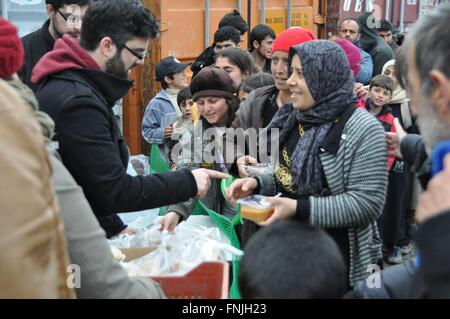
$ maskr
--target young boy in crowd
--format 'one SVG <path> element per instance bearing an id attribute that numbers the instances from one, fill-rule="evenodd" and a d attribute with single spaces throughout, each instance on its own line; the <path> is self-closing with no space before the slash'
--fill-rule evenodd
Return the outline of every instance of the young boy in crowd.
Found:
<path id="1" fill-rule="evenodd" d="M 379 228 L 384 248 L 384 255 L 388 263 L 393 264 L 400 264 L 404 260 L 399 245 L 399 241 L 403 236 L 402 229 L 405 229 L 405 207 L 402 203 L 408 201 L 407 196 L 409 192 L 407 182 L 403 174 L 404 166 L 404 161 L 393 156 L 388 156 L 389 181 L 386 202 L 378 223 Z M 391 101 L 395 87 L 394 81 L 388 75 L 377 75 L 371 81 L 369 87 L 369 97 L 365 103 L 366 109 L 380 121 L 386 132 L 396 132 L 394 121 L 395 117 L 392 114 L 389 105 Z"/>
<path id="2" fill-rule="evenodd" d="M 178 117 L 177 121 L 173 124 L 174 134 L 184 134 L 188 129 L 192 127 L 192 108 L 195 103 L 192 97 L 189 86 L 179 91 L 177 95 L 177 102 L 180 108 L 182 115 Z"/>
<path id="3" fill-rule="evenodd" d="M 402 212 L 404 217 L 402 221 L 404 228 L 399 235 L 399 244 L 404 259 L 410 258 L 414 251 L 412 240 L 413 232 L 416 224 L 414 216 L 421 190 L 419 180 L 414 175 L 413 170 L 406 160 L 397 159 L 398 165 L 395 173 L 397 178 L 394 183 L 398 183 L 400 188 L 405 190 L 403 200 L 400 198 L 397 202 L 398 210 Z M 416 109 L 411 107 L 407 92 L 400 86 L 396 74 L 396 60 L 392 60 L 387 62 L 383 68 L 382 74 L 389 76 L 393 80 L 394 86 L 393 95 L 389 104 L 392 115 L 398 119 L 400 125 L 407 133 L 420 134 L 418 126 L 416 123 Z"/>
<path id="4" fill-rule="evenodd" d="M 178 117 L 182 116 L 182 113 L 177 102 L 177 95 L 180 90 L 188 86 L 188 82 L 184 71 L 190 64 L 183 64 L 172 56 L 170 56 L 161 60 L 156 67 L 156 80 L 161 82 L 162 89 L 150 102 L 145 111 L 142 122 L 142 135 L 147 143 L 152 144 L 157 144 L 161 154 L 168 161 L 168 150 L 167 143 L 171 138 L 173 131 L 172 125 Z"/>
<path id="5" fill-rule="evenodd" d="M 179 142 L 183 135 L 188 131 L 192 131 L 194 126 L 192 116 L 192 110 L 195 104 L 189 86 L 180 90 L 177 95 L 177 102 L 180 108 L 182 115 L 178 117 L 177 121 L 172 125 L 173 131 L 171 139 L 168 143 L 169 151 L 169 158 L 171 167 L 174 171 L 176 168 L 174 162 L 171 155 L 171 151 L 174 145 Z"/>
<path id="6" fill-rule="evenodd" d="M 391 78 L 385 75 L 376 75 L 370 83 L 368 97 L 365 103 L 365 107 L 367 111 L 377 118 L 383 126 L 386 132 L 395 132 L 394 120 L 394 116 L 392 115 L 388 106 L 390 102 L 394 88 L 394 84 Z M 388 157 L 388 169 L 390 170 L 395 160 L 395 157 Z"/>

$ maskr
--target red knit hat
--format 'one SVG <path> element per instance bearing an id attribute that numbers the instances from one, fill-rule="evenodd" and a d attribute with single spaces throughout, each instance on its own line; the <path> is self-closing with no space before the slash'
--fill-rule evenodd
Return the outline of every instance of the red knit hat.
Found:
<path id="1" fill-rule="evenodd" d="M 24 50 L 21 42 L 18 36 L 17 28 L 7 20 L 0 18 L 0 78 L 8 78 L 13 74 L 20 70 L 24 62 Z"/>
<path id="2" fill-rule="evenodd" d="M 309 41 L 315 40 L 316 38 L 312 32 L 300 27 L 295 27 L 297 28 L 292 28 L 285 30 L 277 36 L 273 44 L 272 51 L 273 52 L 280 50 L 282 51 L 289 52 L 289 50 L 292 46 L 300 44 Z"/>

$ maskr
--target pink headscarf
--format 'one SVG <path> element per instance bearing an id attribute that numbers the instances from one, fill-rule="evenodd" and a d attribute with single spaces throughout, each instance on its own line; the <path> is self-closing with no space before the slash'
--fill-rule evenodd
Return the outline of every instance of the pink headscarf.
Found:
<path id="1" fill-rule="evenodd" d="M 339 39 L 335 41 L 337 42 L 336 43 L 341 46 L 345 53 L 349 62 L 350 67 L 353 72 L 354 78 L 356 78 L 359 73 L 361 69 L 361 65 L 360 64 L 362 60 L 362 57 L 359 48 L 349 41 L 345 39 Z"/>

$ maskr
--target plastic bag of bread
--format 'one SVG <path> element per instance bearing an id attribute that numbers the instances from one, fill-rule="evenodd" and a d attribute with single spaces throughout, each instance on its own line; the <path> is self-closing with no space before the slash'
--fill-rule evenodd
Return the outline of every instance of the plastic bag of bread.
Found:
<path id="1" fill-rule="evenodd" d="M 124 260 L 125 260 L 126 257 L 120 249 L 114 246 L 110 245 L 110 248 L 114 258 L 116 261 L 120 262 Z"/>

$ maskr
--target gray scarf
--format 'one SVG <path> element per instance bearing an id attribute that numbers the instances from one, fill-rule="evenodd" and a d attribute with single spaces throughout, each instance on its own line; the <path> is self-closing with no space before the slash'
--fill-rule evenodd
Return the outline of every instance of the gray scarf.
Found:
<path id="1" fill-rule="evenodd" d="M 315 102 L 313 107 L 305 111 L 294 110 L 291 104 L 287 104 L 279 110 L 268 128 L 281 128 L 280 137 L 280 146 L 288 138 L 292 130 L 300 124 L 310 127 L 298 141 L 291 158 L 291 172 L 293 176 L 293 182 L 298 194 L 307 196 L 314 195 L 318 196 L 330 193 L 326 185 L 322 165 L 319 156 L 320 147 L 328 134 L 333 124 L 348 106 L 353 105 L 357 102 L 353 89 L 354 79 L 346 55 L 340 46 L 333 42 L 322 40 L 316 40 L 292 47 L 289 56 L 289 66 L 291 65 L 292 59 L 295 54 L 299 55 L 306 82 Z"/>

